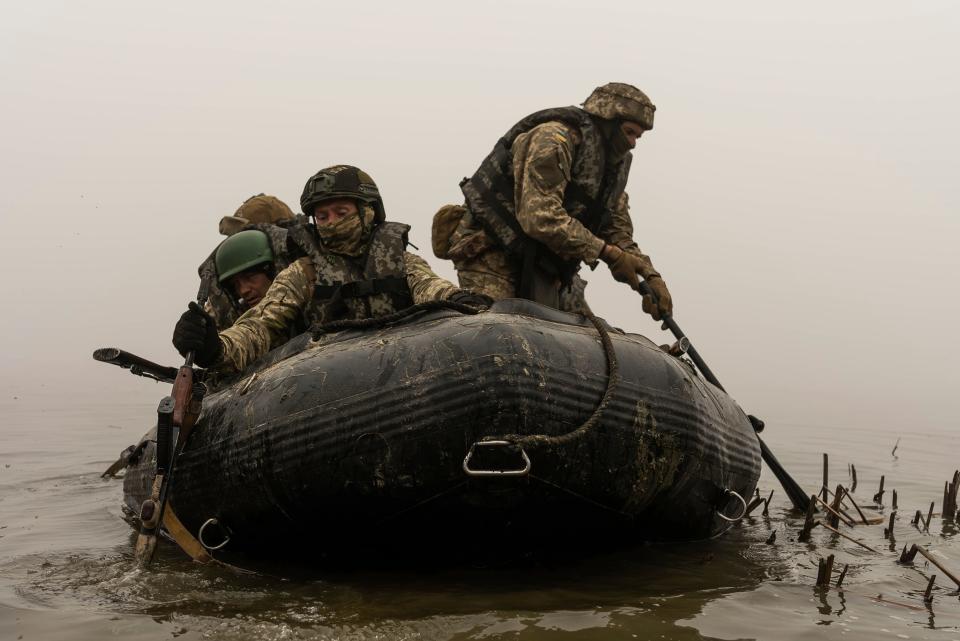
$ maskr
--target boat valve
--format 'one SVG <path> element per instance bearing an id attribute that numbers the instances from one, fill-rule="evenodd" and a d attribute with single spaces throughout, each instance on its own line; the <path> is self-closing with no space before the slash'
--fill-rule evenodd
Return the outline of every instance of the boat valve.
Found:
<path id="1" fill-rule="evenodd" d="M 510 441 L 504 440 L 476 441 L 470 448 L 461 466 L 466 474 L 473 477 L 520 477 L 528 475 L 531 469 L 531 462 L 525 450 Z M 522 461 L 524 467 L 516 469 L 476 469 L 470 467 L 470 462 L 478 448 L 505 448 L 509 451 L 519 450 Z"/>

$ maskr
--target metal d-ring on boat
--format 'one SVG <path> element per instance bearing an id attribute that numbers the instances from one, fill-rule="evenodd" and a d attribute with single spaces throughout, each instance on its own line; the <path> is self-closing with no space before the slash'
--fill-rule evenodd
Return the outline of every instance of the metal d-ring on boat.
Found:
<path id="1" fill-rule="evenodd" d="M 747 505 L 745 499 L 737 492 L 728 488 L 724 492 L 724 496 L 732 496 L 740 502 L 741 506 L 741 510 L 739 515 L 735 517 L 729 517 L 725 515 L 718 509 L 716 512 L 717 516 L 726 521 L 733 523 L 740 521 L 746 515 Z"/>

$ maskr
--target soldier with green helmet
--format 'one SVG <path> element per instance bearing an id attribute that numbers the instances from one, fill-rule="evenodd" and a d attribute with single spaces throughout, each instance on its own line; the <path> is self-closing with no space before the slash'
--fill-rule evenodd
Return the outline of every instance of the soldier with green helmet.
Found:
<path id="1" fill-rule="evenodd" d="M 231 290 L 241 310 L 245 311 L 256 305 L 266 293 L 275 276 L 274 257 L 267 234 L 257 229 L 249 229 L 235 233 L 222 242 L 214 253 L 218 284 Z"/>
<path id="2" fill-rule="evenodd" d="M 406 250 L 409 226 L 386 220 L 383 202 L 376 184 L 366 172 L 352 166 L 336 165 L 322 170 L 308 180 L 301 197 L 302 212 L 314 221 L 310 228 L 316 241 L 308 256 L 294 262 L 276 276 L 267 292 L 257 305 L 243 314 L 233 326 L 218 333 L 212 320 L 194 302 L 183 315 L 174 331 L 173 344 L 182 353 L 194 351 L 197 364 L 226 373 L 239 372 L 279 344 L 295 324 L 323 324 L 336 320 L 380 317 L 426 301 L 449 300 L 479 306 L 489 305 L 489 297 L 462 290 L 434 273 L 423 259 Z"/>
<path id="3" fill-rule="evenodd" d="M 231 216 L 224 216 L 219 223 L 219 232 L 229 238 L 219 245 L 197 269 L 202 280 L 206 281 L 208 296 L 204 308 L 213 318 L 217 327 L 222 330 L 230 326 L 265 293 L 274 275 L 308 252 L 295 239 L 294 229 L 300 223 L 286 204 L 276 197 L 260 193 L 245 200 Z M 262 261 L 263 269 L 254 269 L 231 285 L 217 256 L 217 252 L 226 252 L 226 262 L 254 260 L 264 252 L 263 242 L 273 258 Z M 230 241 L 234 236 L 241 234 L 244 240 Z M 242 279 L 245 293 L 237 291 Z"/>
<path id="4" fill-rule="evenodd" d="M 657 305 L 647 296 L 642 307 L 656 319 L 672 310 L 671 296 L 658 272 L 633 239 L 633 228 L 625 188 L 635 142 L 653 127 L 655 106 L 643 92 L 626 83 L 609 83 L 596 89 L 580 107 L 566 107 L 541 110 L 519 121 L 498 142 L 474 175 L 460 183 L 466 200 L 463 207 L 446 205 L 435 216 L 433 246 L 438 257 L 453 259 L 461 286 L 498 298 L 521 297 L 570 311 L 588 310 L 583 295 L 584 281 L 577 275 L 582 262 L 594 267 L 600 259 L 607 263 L 614 277 L 639 291 L 640 278 L 645 279 L 657 297 Z"/>

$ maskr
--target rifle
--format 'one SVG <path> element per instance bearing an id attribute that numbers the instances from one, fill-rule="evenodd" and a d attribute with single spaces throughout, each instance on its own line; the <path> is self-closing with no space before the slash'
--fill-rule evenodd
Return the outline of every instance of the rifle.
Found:
<path id="1" fill-rule="evenodd" d="M 194 353 L 188 351 L 183 365 L 176 371 L 170 396 L 164 397 L 159 404 L 156 440 L 156 459 L 157 469 L 149 497 L 141 504 L 140 529 L 135 546 L 134 555 L 136 564 L 144 568 L 150 563 L 155 551 L 160 525 L 166 525 L 168 531 L 182 548 L 196 560 L 202 563 L 209 562 L 212 558 L 198 541 L 186 530 L 172 511 L 167 509 L 167 502 L 177 457 L 184 447 L 200 413 L 205 387 L 195 376 L 193 365 Z M 201 306 L 209 294 L 209 280 L 204 277 L 196 299 Z"/>
<path id="2" fill-rule="evenodd" d="M 95 360 L 115 365 L 128 370 L 133 374 L 153 379 L 160 382 L 173 383 L 178 375 L 177 367 L 163 366 L 118 348 L 109 347 L 96 349 L 92 355 Z"/>

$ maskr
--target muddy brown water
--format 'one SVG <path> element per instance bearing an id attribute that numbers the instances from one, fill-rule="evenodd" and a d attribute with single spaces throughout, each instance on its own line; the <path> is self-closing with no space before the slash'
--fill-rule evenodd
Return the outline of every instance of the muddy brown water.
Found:
<path id="1" fill-rule="evenodd" d="M 802 518 L 789 513 L 784 493 L 765 469 L 760 491 L 776 490 L 768 518 L 756 513 L 716 540 L 692 544 L 644 545 L 545 563 L 419 570 L 316 573 L 278 569 L 268 575 L 241 575 L 191 564 L 169 545 L 162 546 L 155 565 L 147 571 L 131 570 L 133 533 L 120 516 L 121 482 L 98 477 L 123 447 L 137 440 L 148 424 L 156 403 L 78 405 L 28 399 L 0 400 L 0 640 L 27 639 L 307 639 L 931 639 L 960 641 L 960 596 L 949 578 L 919 557 L 913 566 L 899 566 L 880 525 L 841 529 L 880 551 L 878 555 L 818 528 L 808 545 L 796 541 Z M 882 474 L 886 476 L 886 516 L 892 489 L 898 490 L 897 546 L 916 543 L 926 546 L 956 575 L 960 575 L 960 526 L 935 516 L 927 533 L 909 524 L 914 512 L 934 502 L 939 513 L 944 482 L 960 464 L 958 440 L 949 425 L 934 431 L 880 431 L 868 425 L 820 426 L 769 423 L 764 437 L 786 468 L 811 492 L 820 486 L 822 451 L 830 452 L 832 485 L 849 482 L 847 463 L 854 462 L 858 473 L 857 502 L 869 504 Z M 842 588 L 815 589 L 818 558 L 835 553 L 837 568 L 850 564 Z M 923 600 L 929 574 L 937 574 L 931 604 Z M 890 452 L 898 437 L 903 437 L 894 457 Z"/>

